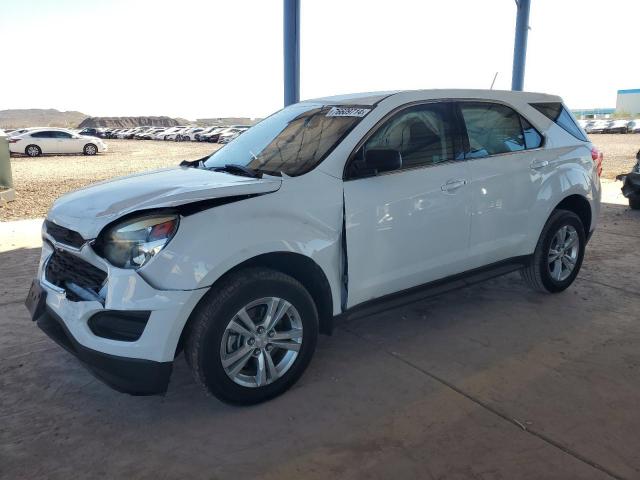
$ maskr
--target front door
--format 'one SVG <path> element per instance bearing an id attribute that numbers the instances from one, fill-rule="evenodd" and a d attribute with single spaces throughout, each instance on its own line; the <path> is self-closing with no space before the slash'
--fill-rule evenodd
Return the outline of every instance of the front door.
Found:
<path id="1" fill-rule="evenodd" d="M 469 172 L 467 162 L 460 160 L 460 149 L 452 104 L 445 102 L 421 104 L 405 108 L 392 116 L 376 129 L 357 152 L 348 167 L 344 185 L 348 291 L 347 307 L 445 277 L 466 270 L 470 223 L 470 194 L 468 186 Z M 371 176 L 364 166 L 363 160 L 367 150 L 380 148 L 400 151 L 402 158 L 402 169 Z"/>
<path id="2" fill-rule="evenodd" d="M 57 145 L 56 149 L 58 153 L 77 153 L 81 151 L 80 143 L 84 140 L 80 139 L 76 139 L 70 134 L 66 132 L 60 131 L 56 131 L 56 137 L 55 141 Z"/>

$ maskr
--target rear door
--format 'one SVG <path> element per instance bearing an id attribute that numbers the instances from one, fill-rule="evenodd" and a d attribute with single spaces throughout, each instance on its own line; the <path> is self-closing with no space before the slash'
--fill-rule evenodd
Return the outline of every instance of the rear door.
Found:
<path id="1" fill-rule="evenodd" d="M 55 131 L 38 131 L 40 132 L 35 132 L 30 135 L 33 140 L 32 143 L 38 145 L 43 153 L 46 154 L 59 153 L 57 141 L 55 137 Z"/>
<path id="2" fill-rule="evenodd" d="M 470 262 L 472 269 L 528 253 L 524 249 L 527 243 L 529 212 L 536 199 L 541 178 L 538 172 L 548 164 L 542 145 L 542 136 L 529 122 L 511 107 L 501 104 L 483 101 L 458 102 L 460 116 L 466 129 L 465 154 L 470 170 L 471 219 Z"/>
<path id="3" fill-rule="evenodd" d="M 467 162 L 463 161 L 453 106 L 450 102 L 420 104 L 400 110 L 376 128 L 355 154 L 348 165 L 344 187 L 347 264 L 348 274 L 348 307 L 376 298 L 445 277 L 466 270 L 470 222 L 470 195 L 467 182 L 470 176 Z M 367 149 L 382 149 L 400 150 L 403 160 L 402 169 L 373 176 L 367 170 L 363 160 Z"/>

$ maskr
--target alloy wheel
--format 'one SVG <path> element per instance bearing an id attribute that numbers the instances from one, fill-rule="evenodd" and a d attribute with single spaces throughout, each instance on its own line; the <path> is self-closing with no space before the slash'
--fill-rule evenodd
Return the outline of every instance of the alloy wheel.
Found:
<path id="1" fill-rule="evenodd" d="M 226 327 L 221 341 L 220 358 L 224 370 L 228 377 L 238 385 L 251 388 L 262 387 L 278 380 L 289 370 L 296 360 L 302 344 L 303 336 L 302 320 L 296 308 L 286 300 L 276 297 L 266 297 L 254 301 L 246 305 L 235 314 Z"/>
<path id="2" fill-rule="evenodd" d="M 33 157 L 39 156 L 40 152 L 38 148 L 39 147 L 34 146 L 29 146 L 26 151 L 27 155 Z"/>
<path id="3" fill-rule="evenodd" d="M 563 225 L 556 233 L 551 241 L 550 248 L 548 254 L 548 266 L 551 277 L 556 281 L 564 281 L 569 277 L 575 268 L 578 259 L 580 243 L 578 234 L 575 228 L 571 225 Z"/>

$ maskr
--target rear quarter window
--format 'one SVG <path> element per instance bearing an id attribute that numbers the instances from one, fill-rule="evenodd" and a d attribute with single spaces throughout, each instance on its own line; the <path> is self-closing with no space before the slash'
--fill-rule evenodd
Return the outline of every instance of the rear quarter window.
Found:
<path id="1" fill-rule="evenodd" d="M 576 138 L 582 141 L 588 142 L 588 139 L 582 130 L 577 124 L 571 113 L 566 109 L 562 103 L 558 102 L 546 102 L 542 103 L 535 103 L 529 104 L 534 108 L 561 127 L 562 128 Z"/>

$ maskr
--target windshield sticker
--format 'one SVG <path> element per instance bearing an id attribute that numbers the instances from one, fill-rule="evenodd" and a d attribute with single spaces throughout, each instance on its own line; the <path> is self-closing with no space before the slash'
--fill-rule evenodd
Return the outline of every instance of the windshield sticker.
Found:
<path id="1" fill-rule="evenodd" d="M 363 117 L 372 110 L 367 108 L 350 107 L 332 107 L 326 115 L 326 117 Z"/>

